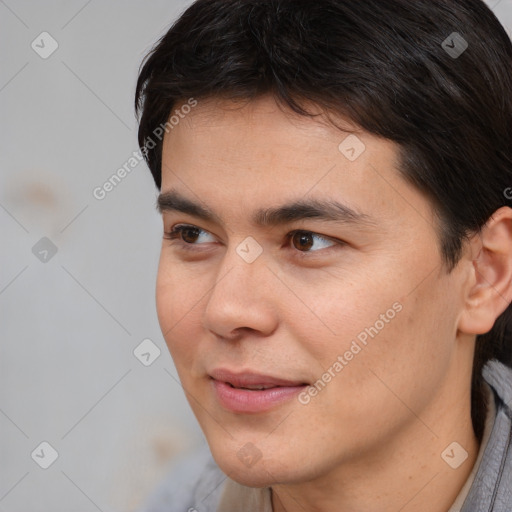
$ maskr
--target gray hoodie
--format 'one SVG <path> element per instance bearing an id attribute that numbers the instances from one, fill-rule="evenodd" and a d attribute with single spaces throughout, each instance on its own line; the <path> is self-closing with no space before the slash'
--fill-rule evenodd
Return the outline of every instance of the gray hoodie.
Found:
<path id="1" fill-rule="evenodd" d="M 488 433 L 488 438 L 474 470 L 474 479 L 462 505 L 461 512 L 512 512 L 512 370 L 497 361 L 491 361 L 483 368 L 483 377 L 489 385 L 495 400 L 495 414 L 491 429 Z M 252 489 L 245 488 L 229 480 L 217 466 L 205 445 L 202 451 L 177 466 L 162 483 L 145 505 L 137 512 L 229 512 L 223 505 L 223 492 L 227 486 L 237 486 L 239 491 L 248 490 L 239 494 L 244 496 L 243 505 L 243 512 L 268 512 L 271 508 L 267 495 Z"/>

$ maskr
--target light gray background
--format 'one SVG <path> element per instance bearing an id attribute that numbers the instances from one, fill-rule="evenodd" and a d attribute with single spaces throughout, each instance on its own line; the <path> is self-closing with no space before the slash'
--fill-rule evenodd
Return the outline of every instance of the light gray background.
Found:
<path id="1" fill-rule="evenodd" d="M 138 66 L 148 50 L 190 1 L 171 0 L 59 1 L 0 0 L 0 235 L 0 512 L 47 512 L 132 511 L 165 474 L 176 455 L 204 442 L 176 378 L 176 373 L 159 328 L 155 310 L 154 289 L 161 237 L 160 219 L 155 210 L 156 189 L 145 163 L 141 163 L 101 201 L 94 197 L 93 190 L 101 185 L 138 150 L 133 98 Z M 162 351 L 148 367 L 135 357 L 133 350 L 148 338 Z M 510 34 L 512 30 L 512 0 L 488 0 Z M 42 237 L 48 237 L 58 249 L 56 254 L 43 263 L 31 250 Z M 34 450 L 45 440 L 58 452 L 58 459 L 46 470 L 35 464 L 51 457 L 47 448 Z M 40 33 L 47 31 L 59 46 L 46 60 L 30 47 L 34 39 L 40 52 L 49 50 L 51 41 Z"/>

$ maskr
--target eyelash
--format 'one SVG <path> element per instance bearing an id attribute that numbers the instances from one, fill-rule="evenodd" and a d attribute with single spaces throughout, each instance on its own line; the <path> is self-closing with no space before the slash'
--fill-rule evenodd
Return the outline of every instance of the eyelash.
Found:
<path id="1" fill-rule="evenodd" d="M 172 230 L 164 233 L 164 239 L 174 241 L 184 250 L 198 253 L 200 249 L 193 248 L 197 245 L 202 245 L 204 244 L 188 243 L 178 238 L 187 229 L 197 230 L 201 233 L 207 233 L 209 232 L 193 225 L 182 224 L 174 226 Z M 297 256 L 302 258 L 309 257 L 308 255 L 323 251 L 328 251 L 336 248 L 336 245 L 341 246 L 347 245 L 346 243 L 340 240 L 325 236 L 312 231 L 302 230 L 294 230 L 286 235 L 286 245 L 289 246 L 292 239 L 295 234 L 300 233 L 313 235 L 315 238 L 334 243 L 335 245 L 315 251 L 301 251 L 297 250 Z"/>

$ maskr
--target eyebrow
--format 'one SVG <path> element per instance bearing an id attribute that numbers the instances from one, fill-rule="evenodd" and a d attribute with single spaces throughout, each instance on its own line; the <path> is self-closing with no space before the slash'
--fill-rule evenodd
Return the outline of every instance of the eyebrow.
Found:
<path id="1" fill-rule="evenodd" d="M 373 218 L 366 214 L 355 210 L 341 203 L 330 199 L 326 200 L 311 199 L 309 200 L 300 200 L 277 207 L 257 210 L 253 215 L 251 219 L 254 225 L 262 227 L 278 226 L 306 219 L 313 219 L 338 222 L 351 225 L 358 225 L 376 228 L 377 224 Z M 173 211 L 187 214 L 212 223 L 223 224 L 222 219 L 210 209 L 185 197 L 176 191 L 169 191 L 160 194 L 157 201 L 157 208 L 160 213 Z"/>

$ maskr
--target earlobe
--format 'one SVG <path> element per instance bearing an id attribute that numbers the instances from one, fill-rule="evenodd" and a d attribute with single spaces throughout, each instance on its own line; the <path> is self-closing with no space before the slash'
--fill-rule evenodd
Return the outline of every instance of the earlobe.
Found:
<path id="1" fill-rule="evenodd" d="M 508 207 L 502 207 L 496 211 L 479 233 L 470 242 L 474 254 L 471 284 L 467 292 L 464 310 L 459 320 L 459 330 L 468 334 L 485 334 L 491 330 L 496 320 L 512 301 L 512 209 Z"/>

